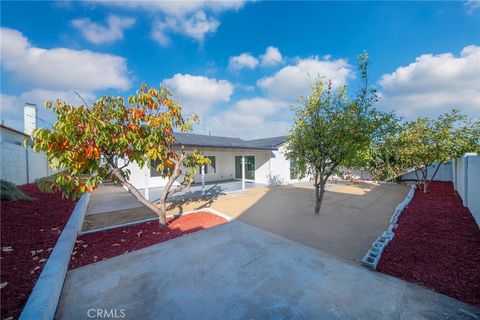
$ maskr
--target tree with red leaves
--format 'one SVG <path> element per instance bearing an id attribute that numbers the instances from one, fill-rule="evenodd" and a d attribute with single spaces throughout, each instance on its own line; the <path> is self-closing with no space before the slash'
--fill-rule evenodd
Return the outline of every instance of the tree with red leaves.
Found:
<path id="1" fill-rule="evenodd" d="M 196 172 L 196 167 L 204 165 L 210 161 L 197 150 L 187 153 L 175 144 L 174 130 L 185 132 L 190 130 L 196 117 L 186 119 L 182 116 L 180 104 L 173 99 L 171 91 L 166 88 L 148 88 L 144 83 L 139 90 L 126 101 L 121 97 L 103 96 L 89 106 L 86 103 L 77 107 L 59 100 L 45 103 L 47 107 L 57 114 L 57 120 L 52 129 L 36 129 L 32 135 L 34 151 L 45 151 L 51 166 L 55 169 L 66 169 L 50 179 L 41 180 L 38 187 L 45 191 L 61 190 L 65 196 L 76 198 L 86 192 L 91 192 L 106 179 L 111 179 L 116 183 L 122 183 L 139 201 L 157 214 L 161 225 L 165 225 L 165 204 L 167 197 L 188 187 L 193 181 L 193 176 Z M 156 169 L 168 180 L 160 199 L 159 207 L 152 204 L 130 183 L 128 166 L 132 161 L 141 167 L 150 166 L 153 160 L 156 164 Z M 178 187 L 172 188 L 175 181 L 183 175 L 183 181 Z"/>

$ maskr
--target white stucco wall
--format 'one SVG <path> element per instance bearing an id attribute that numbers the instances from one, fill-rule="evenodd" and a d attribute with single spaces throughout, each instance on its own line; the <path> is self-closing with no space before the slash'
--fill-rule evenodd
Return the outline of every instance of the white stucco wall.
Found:
<path id="1" fill-rule="evenodd" d="M 271 175 L 270 184 L 284 184 L 290 182 L 290 161 L 285 157 L 286 147 L 282 146 L 276 151 L 272 151 L 271 158 Z"/>

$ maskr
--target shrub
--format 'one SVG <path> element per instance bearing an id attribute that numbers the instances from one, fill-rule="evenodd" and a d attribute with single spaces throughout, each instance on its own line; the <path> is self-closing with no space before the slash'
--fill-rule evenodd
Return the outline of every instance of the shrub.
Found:
<path id="1" fill-rule="evenodd" d="M 4 180 L 0 180 L 0 184 L 1 188 L 0 193 L 2 201 L 3 200 L 15 201 L 20 200 L 26 200 L 31 202 L 32 198 L 19 189 L 14 183 Z"/>

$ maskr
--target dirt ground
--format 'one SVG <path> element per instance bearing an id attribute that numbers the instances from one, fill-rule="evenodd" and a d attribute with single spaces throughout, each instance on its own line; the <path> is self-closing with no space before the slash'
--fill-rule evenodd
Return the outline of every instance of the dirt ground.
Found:
<path id="1" fill-rule="evenodd" d="M 172 203 L 168 206 L 168 214 L 176 214 L 208 207 L 217 210 L 241 221 L 270 232 L 278 234 L 290 239 L 323 251 L 350 262 L 359 262 L 373 241 L 388 227 L 389 221 L 395 207 L 407 195 L 408 189 L 405 185 L 360 182 L 358 183 L 338 186 L 327 191 L 319 216 L 315 215 L 313 211 L 315 200 L 314 191 L 307 185 L 262 187 L 219 196 L 209 199 L 186 200 Z M 157 217 L 154 213 L 145 208 L 140 207 L 101 214 L 89 215 L 85 219 L 84 230 L 149 218 Z"/>

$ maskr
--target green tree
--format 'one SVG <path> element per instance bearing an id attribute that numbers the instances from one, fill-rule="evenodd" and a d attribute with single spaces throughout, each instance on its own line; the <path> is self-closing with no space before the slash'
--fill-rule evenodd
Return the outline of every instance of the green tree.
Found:
<path id="1" fill-rule="evenodd" d="M 299 106 L 293 107 L 295 112 L 294 126 L 289 133 L 287 140 L 287 157 L 294 166 L 294 170 L 301 175 L 313 176 L 316 196 L 315 214 L 319 214 L 325 191 L 325 184 L 330 177 L 339 172 L 339 167 L 350 167 L 364 163 L 372 141 L 385 123 L 391 121 L 393 115 L 383 113 L 377 110 L 373 106 L 378 99 L 375 89 L 368 87 L 368 55 L 365 53 L 360 55 L 358 65 L 362 83 L 361 88 L 353 98 L 348 98 L 346 85 L 335 89 L 330 81 L 326 83 L 320 80 L 316 83 L 310 96 L 304 98 Z"/>
<path id="2" fill-rule="evenodd" d="M 375 180 L 386 181 L 396 180 L 397 177 L 405 172 L 408 168 L 408 163 L 400 157 L 400 134 L 404 127 L 399 123 L 399 119 L 392 117 L 392 121 L 388 124 L 384 126 L 384 129 L 378 137 L 379 138 L 373 140 L 367 159 L 365 167 L 372 175 Z"/>
<path id="3" fill-rule="evenodd" d="M 149 88 L 144 84 L 126 101 L 121 97 L 103 96 L 89 106 L 86 103 L 77 107 L 59 100 L 45 103 L 57 116 L 57 120 L 52 129 L 36 129 L 33 134 L 33 150 L 38 151 L 45 151 L 51 167 L 65 169 L 50 179 L 43 180 L 38 184 L 43 191 L 61 190 L 65 196 L 76 198 L 85 192 L 91 192 L 106 179 L 111 179 L 116 183 L 122 183 L 139 201 L 157 214 L 161 225 L 165 225 L 165 204 L 167 197 L 188 187 L 192 182 L 196 167 L 208 163 L 208 159 L 202 156 L 198 149 L 188 154 L 182 147 L 178 147 L 173 134 L 174 130 L 189 131 L 196 118 L 186 119 L 181 115 L 181 106 L 172 97 L 171 91 L 166 88 Z M 134 162 L 142 168 L 151 166 L 152 160 L 157 164 L 156 169 L 168 180 L 160 199 L 159 208 L 151 203 L 128 181 L 130 173 L 127 166 Z M 178 187 L 172 188 L 173 184 L 182 175 L 184 180 Z"/>
<path id="4" fill-rule="evenodd" d="M 400 134 L 399 140 L 400 144 L 399 154 L 402 160 L 409 168 L 413 169 L 416 175 L 418 183 L 423 185 L 423 190 L 425 194 L 428 189 L 428 185 L 435 177 L 441 165 L 455 158 L 461 157 L 466 152 L 478 152 L 480 140 L 480 121 L 474 121 L 461 113 L 455 109 L 450 112 L 442 115 L 435 119 L 420 117 L 415 121 L 406 123 L 405 127 Z M 430 178 L 429 176 L 429 170 L 433 164 L 435 168 Z"/>

